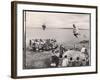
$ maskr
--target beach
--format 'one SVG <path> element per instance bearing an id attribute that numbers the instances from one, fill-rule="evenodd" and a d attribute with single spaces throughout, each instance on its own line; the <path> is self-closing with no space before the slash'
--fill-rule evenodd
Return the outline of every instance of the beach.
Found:
<path id="1" fill-rule="evenodd" d="M 26 29 L 26 42 L 25 40 L 26 48 L 26 52 L 24 53 L 25 57 L 24 59 L 25 63 L 24 62 L 25 67 L 23 68 L 27 69 L 42 68 L 49 68 L 50 66 L 50 59 L 52 55 L 51 56 L 52 52 L 51 51 L 39 52 L 30 51 L 28 48 L 29 46 L 29 40 L 36 39 L 55 39 L 57 40 L 57 44 L 63 44 L 63 46 L 67 49 L 71 49 L 76 48 L 80 50 L 81 50 L 82 46 L 82 45 L 86 45 L 85 46 L 88 51 L 90 56 L 90 43 L 89 39 L 90 41 L 90 36 L 89 29 L 83 29 L 79 30 L 80 34 L 78 38 L 77 38 L 73 35 L 73 31 L 72 29 L 68 29 L 54 28 L 48 28 L 45 30 L 44 30 L 40 28 L 36 28 L 28 27 Z M 81 41 L 85 41 L 83 40 L 89 41 L 86 43 L 80 43 Z"/>

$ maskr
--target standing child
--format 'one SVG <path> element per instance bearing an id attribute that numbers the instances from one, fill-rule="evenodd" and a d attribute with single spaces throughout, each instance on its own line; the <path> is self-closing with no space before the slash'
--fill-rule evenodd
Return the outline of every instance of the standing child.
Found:
<path id="1" fill-rule="evenodd" d="M 58 67 L 59 63 L 59 59 L 57 55 L 54 53 L 51 57 L 51 67 Z"/>
<path id="2" fill-rule="evenodd" d="M 61 59 L 64 52 L 65 48 L 64 50 L 64 47 L 62 43 L 59 48 L 60 48 L 60 57 Z"/>
<path id="3" fill-rule="evenodd" d="M 86 49 L 84 44 L 81 50 L 81 53 L 85 54 Z"/>
<path id="4" fill-rule="evenodd" d="M 65 56 L 64 57 L 64 58 L 62 62 L 62 67 L 64 67 L 68 66 L 69 62 L 68 61 L 67 55 Z"/>

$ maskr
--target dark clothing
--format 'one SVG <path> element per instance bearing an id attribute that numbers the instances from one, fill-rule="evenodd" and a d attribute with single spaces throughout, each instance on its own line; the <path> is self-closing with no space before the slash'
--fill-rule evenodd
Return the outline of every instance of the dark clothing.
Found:
<path id="1" fill-rule="evenodd" d="M 59 63 L 59 58 L 58 57 L 54 55 L 55 56 L 50 57 L 52 58 L 52 63 L 55 63 L 57 68 L 58 65 Z"/>
<path id="2" fill-rule="evenodd" d="M 42 25 L 43 30 L 45 30 L 46 26 L 47 25 Z"/>
<path id="3" fill-rule="evenodd" d="M 76 34 L 73 35 L 78 38 L 78 33 Z"/>
<path id="4" fill-rule="evenodd" d="M 62 56 L 65 50 L 63 46 L 60 46 L 60 58 L 62 58 Z"/>

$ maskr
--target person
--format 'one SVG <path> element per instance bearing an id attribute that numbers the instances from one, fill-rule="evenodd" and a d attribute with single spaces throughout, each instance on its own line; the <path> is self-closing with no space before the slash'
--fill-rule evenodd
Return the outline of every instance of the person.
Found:
<path id="1" fill-rule="evenodd" d="M 79 33 L 77 28 L 76 27 L 74 23 L 73 25 L 73 33 L 76 38 L 78 38 Z"/>
<path id="2" fill-rule="evenodd" d="M 53 54 L 51 57 L 51 67 L 58 67 L 59 63 L 59 58 L 55 55 L 57 54 Z"/>
<path id="3" fill-rule="evenodd" d="M 79 57 L 77 57 L 75 61 L 75 66 L 81 66 L 81 62 Z"/>
<path id="4" fill-rule="evenodd" d="M 89 62 L 89 57 L 86 57 L 86 65 L 87 65 L 91 64 Z"/>
<path id="5" fill-rule="evenodd" d="M 85 58 L 86 64 L 87 65 L 89 65 L 89 55 L 87 50 L 86 48 L 84 53 L 86 60 Z"/>
<path id="6" fill-rule="evenodd" d="M 60 57 L 61 59 L 64 52 L 64 47 L 62 43 L 59 48 L 60 48 Z"/>
<path id="7" fill-rule="evenodd" d="M 43 30 L 47 29 L 46 28 L 46 25 L 44 23 L 42 26 Z"/>
<path id="8" fill-rule="evenodd" d="M 87 64 L 86 58 L 82 59 L 82 66 L 86 66 Z"/>
<path id="9" fill-rule="evenodd" d="M 85 51 L 84 53 L 87 57 L 88 55 L 88 51 L 85 47 Z"/>
<path id="10" fill-rule="evenodd" d="M 72 57 L 70 57 L 69 60 L 69 65 L 67 66 L 72 67 L 74 64 L 74 62 Z"/>
<path id="11" fill-rule="evenodd" d="M 37 38 L 35 41 L 35 45 L 36 51 L 39 51 L 39 40 Z"/>
<path id="12" fill-rule="evenodd" d="M 65 55 L 63 60 L 62 63 L 62 67 L 67 67 L 69 63 L 68 60 L 67 55 Z"/>
<path id="13" fill-rule="evenodd" d="M 85 55 L 86 49 L 84 44 L 81 50 L 81 53 L 84 53 Z"/>
<path id="14" fill-rule="evenodd" d="M 29 46 L 31 47 L 32 42 L 33 41 L 29 40 Z"/>
<path id="15" fill-rule="evenodd" d="M 43 43 L 42 39 L 40 39 L 39 44 L 39 51 L 43 51 Z"/>
<path id="16" fill-rule="evenodd" d="M 36 50 L 35 43 L 33 43 L 32 45 L 32 49 L 35 53 Z"/>
<path id="17" fill-rule="evenodd" d="M 56 49 L 54 52 L 54 53 L 58 58 L 60 55 L 60 54 L 59 50 Z"/>

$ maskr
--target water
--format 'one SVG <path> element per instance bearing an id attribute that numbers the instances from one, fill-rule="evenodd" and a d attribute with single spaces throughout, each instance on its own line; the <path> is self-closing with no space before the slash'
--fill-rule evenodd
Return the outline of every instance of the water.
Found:
<path id="1" fill-rule="evenodd" d="M 48 28 L 50 29 L 47 28 L 44 30 L 40 28 L 31 28 L 27 27 L 26 30 L 26 45 L 28 45 L 29 41 L 29 40 L 34 39 L 56 39 L 58 43 L 60 43 L 70 45 L 83 40 L 89 40 L 90 36 L 89 35 L 89 30 L 79 30 L 79 34 L 80 33 L 78 40 L 73 34 L 73 29 L 59 29 L 53 28 L 55 29 L 51 28 L 52 29 Z"/>

